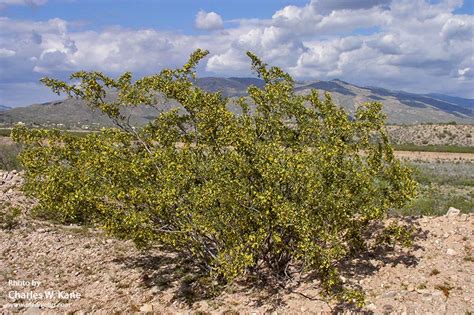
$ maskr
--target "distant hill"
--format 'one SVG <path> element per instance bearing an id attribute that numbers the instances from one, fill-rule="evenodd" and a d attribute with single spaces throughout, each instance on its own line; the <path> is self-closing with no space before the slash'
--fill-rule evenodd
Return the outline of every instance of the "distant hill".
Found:
<path id="1" fill-rule="evenodd" d="M 254 85 L 258 87 L 264 87 L 264 81 L 256 78 L 241 78 L 233 77 L 229 78 L 209 77 L 205 77 L 196 79 L 194 83 L 201 88 L 207 91 L 213 92 L 220 91 L 224 94 L 223 95 L 228 97 L 243 96 L 247 94 L 247 89 L 250 85 Z"/>
<path id="2" fill-rule="evenodd" d="M 474 109 L 474 99 L 469 99 L 457 97 L 449 96 L 448 95 L 438 94 L 433 93 L 431 94 L 427 94 L 426 96 L 441 100 L 467 108 L 472 109 Z"/>
<path id="3" fill-rule="evenodd" d="M 361 87 L 340 80 L 322 81 L 317 80 L 313 81 L 298 82 L 295 88 L 297 93 L 306 94 L 312 89 L 317 89 L 321 92 L 330 92 L 336 103 L 353 113 L 359 104 L 369 101 L 381 101 L 384 105 L 384 112 L 388 115 L 388 123 L 407 124 L 430 122 L 436 123 L 441 122 L 474 123 L 474 100 L 455 97 L 439 94 L 417 94 L 391 90 L 375 87 Z M 55 126 L 70 128 L 94 128 L 111 125 L 109 119 L 103 115 L 88 108 L 83 101 L 71 98 L 63 100 L 0 111 L 0 124 L 9 125 L 21 122 L 34 125 Z M 243 96 L 247 95 L 247 89 L 251 84 L 262 88 L 264 84 L 262 80 L 254 78 L 230 78 L 207 77 L 194 80 L 194 84 L 208 91 L 221 91 L 223 95 L 230 98 L 230 109 L 235 112 L 239 112 L 232 104 L 232 98 Z M 156 106 L 146 106 L 134 107 L 125 113 L 134 124 L 141 125 L 151 120 L 160 112 L 180 105 L 175 102 L 171 102 L 161 99 Z"/>
<path id="4" fill-rule="evenodd" d="M 0 111 L 3 111 L 11 109 L 12 108 L 7 106 L 1 105 L 0 106 Z"/>

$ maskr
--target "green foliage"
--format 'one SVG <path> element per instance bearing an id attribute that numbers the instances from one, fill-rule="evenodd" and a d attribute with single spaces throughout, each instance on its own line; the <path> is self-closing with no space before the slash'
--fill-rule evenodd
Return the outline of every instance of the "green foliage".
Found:
<path id="1" fill-rule="evenodd" d="M 409 227 L 405 225 L 400 225 L 392 221 L 386 228 L 384 228 L 381 232 L 376 239 L 377 244 L 384 245 L 393 246 L 397 244 L 402 244 L 403 246 L 410 247 L 413 245 L 413 235 L 414 231 L 412 227 Z"/>
<path id="2" fill-rule="evenodd" d="M 435 162 L 437 163 L 417 162 L 410 162 L 405 164 L 413 169 L 413 177 L 420 185 L 419 192 L 417 197 L 400 209 L 393 209 L 392 212 L 404 215 L 445 215 L 449 207 L 454 207 L 459 209 L 464 213 L 471 213 L 474 209 L 474 181 L 473 164 L 468 161 L 444 162 Z"/>
<path id="3" fill-rule="evenodd" d="M 2 204 L 0 204 L 0 228 L 8 230 L 10 230 L 18 226 L 20 222 L 19 218 L 21 214 L 21 210 L 17 207 L 13 207 L 9 202 L 5 202 Z"/>
<path id="4" fill-rule="evenodd" d="M 461 210 L 462 213 L 472 213 L 474 208 L 474 192 L 471 187 L 467 187 L 464 189 L 458 189 L 448 186 L 429 185 L 431 186 L 421 186 L 419 195 L 412 201 L 403 207 L 393 212 L 404 215 L 413 215 L 438 216 L 445 215 L 450 206 Z"/>
<path id="5" fill-rule="evenodd" d="M 0 128 L 0 137 L 10 137 L 11 133 L 11 129 L 9 128 Z"/>
<path id="6" fill-rule="evenodd" d="M 79 84 L 73 85 L 51 79 L 41 80 L 54 91 L 85 99 L 90 106 L 107 114 L 118 127 L 80 137 L 75 137 L 58 131 L 30 130 L 20 127 L 13 131 L 13 138 L 25 146 L 21 159 L 26 172 L 25 190 L 38 199 L 37 211 L 48 217 L 65 222 L 93 223 L 102 225 L 109 232 L 119 237 L 133 239 L 140 247 L 156 242 L 192 255 L 206 273 L 220 282 L 227 282 L 261 266 L 281 277 L 292 275 L 290 270 L 318 270 L 325 291 L 343 299 L 353 300 L 360 304 L 361 294 L 350 290 L 334 293 L 334 288 L 340 286 L 337 263 L 365 243 L 364 231 L 372 221 L 382 219 L 390 207 L 400 207 L 413 197 L 416 185 L 410 177 L 410 171 L 394 158 L 384 125 L 385 118 L 380 102 L 368 103 L 359 107 L 353 120 L 342 108 L 334 104 L 329 93 L 322 100 L 315 89 L 308 95 L 295 95 L 293 79 L 279 68 L 269 67 L 249 52 L 253 70 L 266 82 L 264 87 L 249 86 L 249 99 L 241 98 L 236 102 L 243 110 L 239 116 L 226 109 L 228 100 L 220 94 L 203 91 L 191 83 L 196 65 L 208 52 L 199 49 L 192 54 L 188 63 L 178 70 L 166 69 L 157 74 L 133 81 L 129 72 L 114 80 L 98 72 L 76 72 L 70 77 Z M 158 94 L 176 100 L 181 107 L 160 115 L 143 129 L 135 129 L 121 112 L 124 107 L 153 105 Z M 118 90 L 118 98 L 112 102 L 103 102 L 107 89 Z"/>

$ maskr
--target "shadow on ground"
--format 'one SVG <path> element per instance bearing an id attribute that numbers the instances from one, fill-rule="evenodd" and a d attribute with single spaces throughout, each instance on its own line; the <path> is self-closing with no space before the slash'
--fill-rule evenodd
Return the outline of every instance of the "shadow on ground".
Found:
<path id="1" fill-rule="evenodd" d="M 229 293 L 237 293 L 248 297 L 252 302 L 250 306 L 256 308 L 266 305 L 270 307 L 269 312 L 275 311 L 285 306 L 286 302 L 282 297 L 286 294 L 296 294 L 306 299 L 325 301 L 317 294 L 306 294 L 302 288 L 312 287 L 317 293 L 318 273 L 308 273 L 295 279 L 289 280 L 267 275 L 263 270 L 251 273 L 243 279 L 237 279 L 233 285 L 225 287 L 217 285 L 200 273 L 198 268 L 191 258 L 170 251 L 160 250 L 145 251 L 139 257 L 129 257 L 117 258 L 113 261 L 122 264 L 125 268 L 142 269 L 142 285 L 149 289 L 156 287 L 160 291 L 169 290 L 173 293 L 172 301 L 180 301 L 191 307 L 196 302 L 213 298 L 225 291 Z M 421 229 L 414 219 L 409 217 L 402 217 L 397 219 L 414 227 L 413 237 L 414 245 L 410 248 L 383 245 L 375 246 L 357 255 L 348 258 L 341 262 L 341 275 L 347 279 L 345 286 L 357 289 L 361 289 L 358 282 L 376 273 L 385 265 L 395 266 L 401 264 L 408 267 L 416 266 L 420 260 L 410 252 L 424 248 L 416 245 L 416 241 L 428 238 L 428 232 Z M 349 310 L 358 311 L 354 304 L 332 302 L 330 306 L 332 313 L 338 313 Z"/>

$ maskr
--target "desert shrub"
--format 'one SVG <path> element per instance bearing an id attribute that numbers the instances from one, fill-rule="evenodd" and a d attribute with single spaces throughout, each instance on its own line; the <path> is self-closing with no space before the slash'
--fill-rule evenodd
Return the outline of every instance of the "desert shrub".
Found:
<path id="1" fill-rule="evenodd" d="M 20 162 L 19 161 L 17 157 L 21 149 L 20 145 L 16 144 L 0 144 L 0 170 L 11 170 L 15 169 L 17 170 L 21 168 Z"/>
<path id="2" fill-rule="evenodd" d="M 348 289 L 339 290 L 338 263 L 365 244 L 364 232 L 371 222 L 382 219 L 390 207 L 400 207 L 415 194 L 415 183 L 410 177 L 410 171 L 394 158 L 384 125 L 385 117 L 381 111 L 382 105 L 376 102 L 361 105 L 353 118 L 334 103 L 328 93 L 322 100 L 315 89 L 308 95 L 295 95 L 293 79 L 277 67 L 269 67 L 249 52 L 253 70 L 266 82 L 264 88 L 248 87 L 249 98 L 240 98 L 236 102 L 242 112 L 235 114 L 227 108 L 228 100 L 219 93 L 206 92 L 192 84 L 195 66 L 208 52 L 197 49 L 183 68 L 164 71 L 132 82 L 132 74 L 126 73 L 115 80 L 97 72 L 78 72 L 71 75 L 74 85 L 51 79 L 41 80 L 53 90 L 84 99 L 93 108 L 108 115 L 118 127 L 76 138 L 56 130 L 29 130 L 23 127 L 13 130 L 13 138 L 25 146 L 21 159 L 26 172 L 25 190 L 38 199 L 37 212 L 60 221 L 99 224 L 115 236 L 132 239 L 140 246 L 159 243 L 193 256 L 203 271 L 222 283 L 229 282 L 238 276 L 261 267 L 281 277 L 291 277 L 291 270 L 317 270 L 325 292 L 342 299 L 358 299 L 361 295 Z M 162 113 L 144 128 L 134 129 L 120 110 L 128 106 L 155 106 L 157 96 L 175 100 L 181 105 L 177 109 Z M 113 102 L 104 102 L 108 90 L 117 90 L 118 96 Z"/>
<path id="3" fill-rule="evenodd" d="M 10 137 L 11 133 L 11 129 L 9 128 L 0 128 L 0 137 Z"/>

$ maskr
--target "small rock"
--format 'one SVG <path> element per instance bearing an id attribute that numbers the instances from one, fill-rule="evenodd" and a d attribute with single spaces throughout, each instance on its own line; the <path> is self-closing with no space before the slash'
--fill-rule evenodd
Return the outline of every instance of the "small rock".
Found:
<path id="1" fill-rule="evenodd" d="M 430 291 L 426 289 L 417 289 L 416 292 L 422 294 L 429 294 Z"/>
<path id="2" fill-rule="evenodd" d="M 46 229 L 42 228 L 38 229 L 37 230 L 38 233 L 43 233 L 47 231 Z"/>
<path id="3" fill-rule="evenodd" d="M 430 295 L 423 295 L 422 298 L 423 301 L 428 301 L 426 302 L 432 301 L 433 297 Z"/>
<path id="4" fill-rule="evenodd" d="M 380 263 L 380 262 L 374 259 L 370 259 L 369 261 L 371 265 L 372 264 L 375 268 L 379 267 Z"/>
<path id="5" fill-rule="evenodd" d="M 111 243 L 113 243 L 113 240 L 111 239 L 107 239 L 107 241 L 106 242 L 110 244 Z"/>
<path id="6" fill-rule="evenodd" d="M 448 255 L 453 256 L 457 255 L 457 252 L 454 250 L 450 248 L 449 248 L 446 253 Z"/>
<path id="7" fill-rule="evenodd" d="M 41 313 L 41 310 L 38 308 L 34 307 L 30 307 L 26 309 L 23 314 L 29 315 L 32 314 L 37 314 Z"/>
<path id="8" fill-rule="evenodd" d="M 394 309 L 392 305 L 387 305 L 389 304 L 383 306 L 383 308 L 384 312 L 388 312 L 389 313 L 393 312 Z"/>
<path id="9" fill-rule="evenodd" d="M 397 293 L 394 291 L 390 291 L 385 293 L 384 292 L 383 297 L 389 297 L 387 298 L 395 297 Z"/>
<path id="10" fill-rule="evenodd" d="M 376 305 L 372 303 L 371 303 L 366 306 L 367 310 L 371 311 L 375 311 L 376 309 Z"/>
<path id="11" fill-rule="evenodd" d="M 144 313 L 153 312 L 153 305 L 149 304 L 144 304 L 140 309 L 141 312 L 146 312 Z"/>
<path id="12" fill-rule="evenodd" d="M 411 292 L 415 291 L 415 286 L 413 284 L 409 284 L 407 287 L 407 291 Z"/>
<path id="13" fill-rule="evenodd" d="M 452 207 L 450 207 L 447 212 L 446 215 L 446 216 L 450 217 L 453 216 L 457 216 L 459 215 L 461 211 L 459 209 Z"/>

